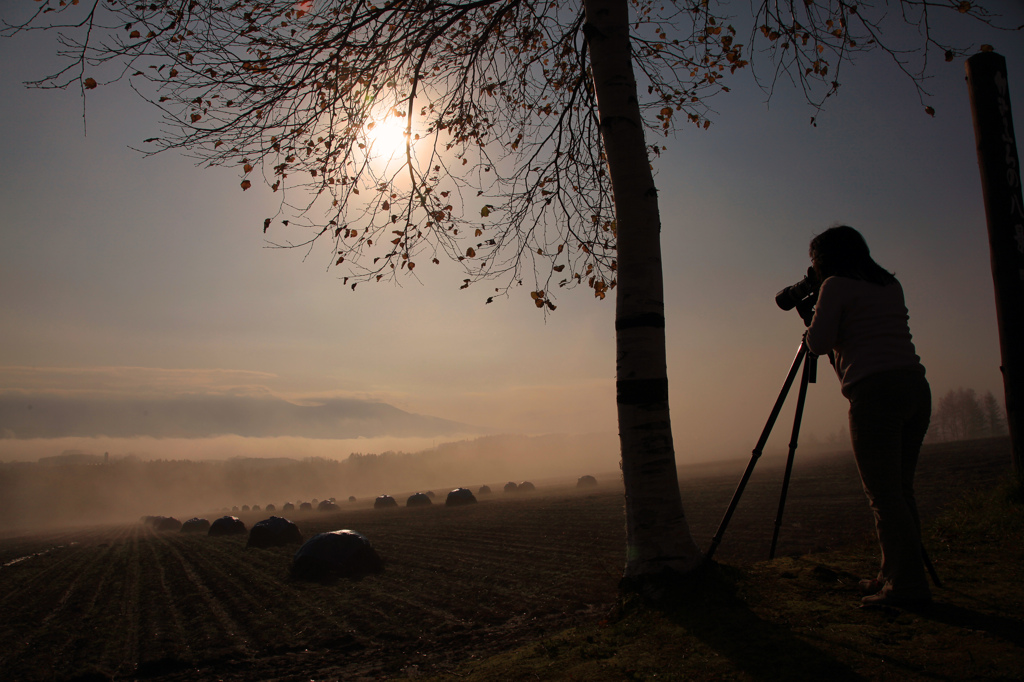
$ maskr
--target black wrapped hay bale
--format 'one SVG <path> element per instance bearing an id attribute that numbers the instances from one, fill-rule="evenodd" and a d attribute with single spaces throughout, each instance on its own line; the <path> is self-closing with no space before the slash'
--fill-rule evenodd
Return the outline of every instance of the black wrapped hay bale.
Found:
<path id="1" fill-rule="evenodd" d="M 505 484 L 503 489 L 505 493 L 514 493 L 518 491 L 518 485 L 514 482 L 510 481 Z"/>
<path id="2" fill-rule="evenodd" d="M 449 492 L 445 502 L 446 506 L 457 506 L 471 504 L 475 504 L 477 501 L 472 492 L 467 488 L 458 488 Z"/>
<path id="3" fill-rule="evenodd" d="M 591 475 L 584 475 L 579 478 L 577 482 L 577 488 L 593 487 L 597 485 L 597 481 L 595 477 Z"/>
<path id="4" fill-rule="evenodd" d="M 478 494 L 487 494 L 491 493 L 491 488 L 487 485 L 482 485 L 478 490 Z"/>
<path id="5" fill-rule="evenodd" d="M 220 536 L 241 535 L 247 533 L 247 529 L 244 523 L 236 517 L 232 516 L 224 516 L 217 519 L 211 524 L 208 535 L 212 537 Z"/>
<path id="6" fill-rule="evenodd" d="M 207 519 L 195 517 L 184 522 L 181 527 L 180 532 L 185 533 L 208 533 L 210 527 L 210 523 Z"/>
<path id="7" fill-rule="evenodd" d="M 323 580 L 337 577 L 356 578 L 383 571 L 383 561 L 366 538 L 359 533 L 349 530 L 338 530 L 316 535 L 305 543 L 295 554 L 291 567 L 292 578 L 304 580 Z"/>
<path id="8" fill-rule="evenodd" d="M 299 507 L 300 512 L 301 511 L 312 511 L 313 507 L 312 503 L 308 502 L 302 502 Z"/>
<path id="9" fill-rule="evenodd" d="M 333 512 L 340 511 L 340 509 L 334 501 L 330 500 L 323 500 L 317 505 L 317 510 L 321 512 Z"/>
<path id="10" fill-rule="evenodd" d="M 289 544 L 299 544 L 303 543 L 303 537 L 296 524 L 282 517 L 272 516 L 255 524 L 250 531 L 246 547 L 253 547 L 262 548 L 282 546 Z"/>
<path id="11" fill-rule="evenodd" d="M 159 517 L 159 518 L 154 525 L 155 530 L 160 531 L 179 531 L 182 527 L 182 523 L 174 517 Z"/>
<path id="12" fill-rule="evenodd" d="M 357 498 L 354 496 L 349 496 L 348 501 L 351 503 L 353 503 L 357 501 Z"/>
<path id="13" fill-rule="evenodd" d="M 528 481 L 522 481 L 518 486 L 518 492 L 531 492 L 535 491 L 535 487 L 533 483 Z"/>
<path id="14" fill-rule="evenodd" d="M 397 507 L 398 505 L 397 501 L 391 496 L 386 494 L 377 497 L 374 502 L 374 508 L 380 508 Z"/>
<path id="15" fill-rule="evenodd" d="M 429 496 L 430 495 L 421 492 L 417 492 L 409 497 L 406 504 L 407 507 L 428 506 L 432 505 L 432 501 Z"/>
<path id="16" fill-rule="evenodd" d="M 290 502 L 286 502 L 282 507 L 282 511 L 293 511 L 295 510 L 295 506 L 294 504 Z"/>
<path id="17" fill-rule="evenodd" d="M 276 511 L 276 506 L 273 504 L 267 504 L 265 508 L 265 511 L 270 512 Z"/>

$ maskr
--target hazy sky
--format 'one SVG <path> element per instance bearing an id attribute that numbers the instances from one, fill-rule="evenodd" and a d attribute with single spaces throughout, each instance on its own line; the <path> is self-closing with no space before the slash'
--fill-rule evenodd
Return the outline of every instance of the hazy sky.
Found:
<path id="1" fill-rule="evenodd" d="M 378 400 L 412 412 L 503 431 L 531 433 L 615 431 L 613 300 L 595 301 L 587 288 L 560 295 L 557 311 L 545 320 L 524 289 L 485 307 L 486 285 L 463 290 L 455 268 L 416 269 L 423 282 L 346 288 L 321 256 L 265 248 L 261 225 L 274 206 L 271 192 L 257 187 L 243 194 L 235 170 L 196 168 L 191 160 L 171 154 L 147 158 L 128 148 L 159 133 L 156 112 L 121 85 L 91 91 L 85 133 L 78 93 L 24 89 L 20 82 L 48 74 L 52 44 L 39 36 L 0 42 L 0 391 L 79 396 L 273 395 L 303 402 L 329 396 Z M 909 81 L 878 54 L 840 72 L 841 92 L 816 119 L 795 88 L 780 87 L 769 104 L 748 73 L 734 79 L 733 92 L 714 99 L 714 124 L 706 132 L 684 127 L 657 163 L 665 254 L 671 407 L 679 460 L 749 456 L 797 349 L 803 326 L 795 312 L 783 313 L 774 304 L 775 291 L 798 280 L 806 270 L 808 239 L 837 221 L 862 230 L 876 259 L 902 279 L 911 315 L 911 329 L 936 397 L 960 386 L 1003 394 L 986 231 L 963 62 L 934 63 L 927 101 L 938 113 L 929 118 Z M 42 457 L 70 448 L 187 456 L 244 453 L 294 455 L 416 449 L 440 440 L 431 436 L 309 442 L 294 438 L 0 440 L 0 460 Z M 845 427 L 846 407 L 831 369 L 823 361 L 804 419 L 804 435 L 824 439 Z M 975 46 L 989 42 L 1007 58 L 1018 134 L 1024 129 L 1024 42 L 1019 35 L 977 30 L 963 36 Z M 792 416 L 786 409 L 771 443 L 784 448 Z M 1024 23 L 1024 10 L 1016 0 L 1000 5 L 1016 25 Z"/>

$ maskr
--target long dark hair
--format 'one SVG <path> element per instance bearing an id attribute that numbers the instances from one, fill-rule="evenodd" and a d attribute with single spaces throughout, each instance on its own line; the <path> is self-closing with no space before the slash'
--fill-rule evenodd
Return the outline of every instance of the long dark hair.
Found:
<path id="1" fill-rule="evenodd" d="M 824 279 L 830 276 L 839 276 L 866 281 L 881 285 L 889 284 L 896 281 L 894 274 L 884 269 L 871 258 L 869 249 L 863 236 L 852 227 L 841 225 L 830 228 L 814 237 L 810 243 L 810 255 L 820 277 Z"/>

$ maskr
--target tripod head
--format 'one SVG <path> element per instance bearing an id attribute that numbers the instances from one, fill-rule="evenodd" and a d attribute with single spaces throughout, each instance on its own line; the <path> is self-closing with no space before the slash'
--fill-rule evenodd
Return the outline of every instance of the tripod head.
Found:
<path id="1" fill-rule="evenodd" d="M 804 323 L 805 327 L 810 325 L 814 315 L 816 302 L 818 297 L 818 291 L 814 290 L 811 294 L 796 303 L 796 309 Z"/>

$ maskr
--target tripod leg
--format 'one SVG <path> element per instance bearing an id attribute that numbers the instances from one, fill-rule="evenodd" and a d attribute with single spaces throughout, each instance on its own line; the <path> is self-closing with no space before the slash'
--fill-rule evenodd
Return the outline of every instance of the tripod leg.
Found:
<path id="1" fill-rule="evenodd" d="M 774 559 L 779 534 L 796 450 L 798 446 L 798 439 L 806 397 L 808 385 L 814 371 L 813 364 L 817 358 L 808 353 L 804 360 L 804 365 L 795 413 L 786 466 L 769 555 L 769 559 Z"/>
<path id="2" fill-rule="evenodd" d="M 710 561 L 721 541 L 723 535 L 755 466 L 756 462 L 762 454 L 764 446 L 768 438 L 794 380 L 801 363 L 808 351 L 806 342 L 802 341 L 799 347 L 795 358 L 783 386 L 759 439 L 753 451 L 752 456 L 715 535 L 705 556 L 706 560 Z"/>

